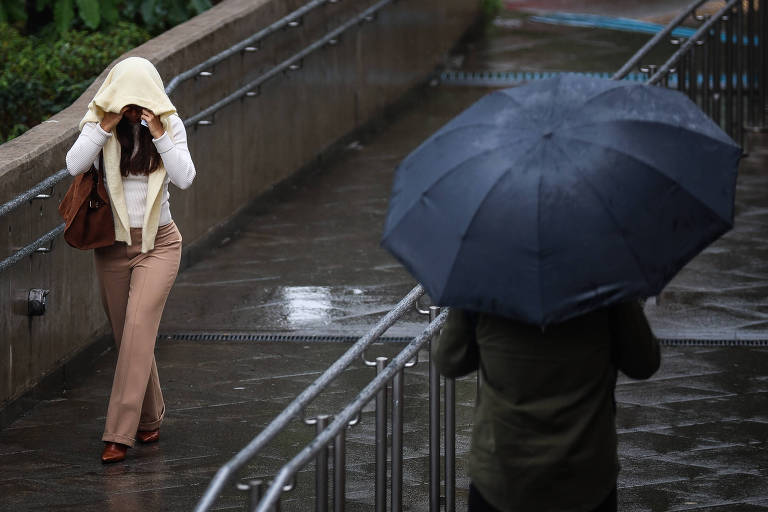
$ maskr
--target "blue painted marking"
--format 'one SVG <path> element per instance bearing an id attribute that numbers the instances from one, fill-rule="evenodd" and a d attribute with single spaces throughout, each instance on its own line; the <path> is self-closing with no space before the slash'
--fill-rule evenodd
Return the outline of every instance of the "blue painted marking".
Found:
<path id="1" fill-rule="evenodd" d="M 590 14 L 568 13 L 552 13 L 545 15 L 539 15 L 528 17 L 530 21 L 549 24 L 590 28 L 596 28 L 653 34 L 663 31 L 664 25 L 626 18 Z M 697 29 L 688 27 L 677 27 L 670 34 L 674 37 L 689 38 L 694 35 Z M 727 35 L 724 31 L 721 35 L 721 41 L 727 41 Z M 749 43 L 748 36 L 744 35 L 742 41 L 745 45 Z M 754 45 L 759 47 L 759 38 L 754 35 Z M 733 41 L 738 40 L 734 34 Z"/>
<path id="2" fill-rule="evenodd" d="M 554 13 L 542 16 L 533 16 L 528 19 L 531 21 L 550 24 L 594 28 L 600 28 L 654 34 L 661 31 L 664 27 L 663 25 L 626 18 L 611 17 L 599 15 L 570 13 Z M 672 31 L 672 36 L 689 38 L 695 33 L 695 29 L 684 27 L 679 27 Z"/>

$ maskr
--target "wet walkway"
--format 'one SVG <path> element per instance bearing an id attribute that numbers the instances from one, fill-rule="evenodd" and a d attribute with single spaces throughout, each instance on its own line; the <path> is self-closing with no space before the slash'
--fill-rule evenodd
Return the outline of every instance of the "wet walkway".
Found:
<path id="1" fill-rule="evenodd" d="M 350 144 L 341 156 L 269 200 L 260 202 L 240 217 L 236 229 L 222 236 L 219 246 L 179 276 L 163 320 L 156 354 L 169 412 L 160 443 L 133 448 L 124 464 L 103 467 L 99 462 L 100 437 L 110 385 L 114 353 L 109 352 L 95 360 L 92 373 L 81 376 L 67 392 L 42 402 L 0 433 L 0 510 L 125 511 L 191 510 L 216 470 L 349 346 L 345 343 L 317 341 L 317 336 L 358 336 L 414 286 L 412 278 L 378 245 L 394 166 L 422 140 L 489 89 L 444 85 L 433 88 L 375 136 Z M 768 510 L 768 348 L 737 346 L 665 346 L 661 371 L 648 382 L 620 381 L 617 391 L 620 458 L 619 502 L 621 511 L 703 510 L 737 512 Z M 768 181 L 765 177 L 768 140 L 754 139 L 740 174 L 736 228 L 689 265 L 647 311 L 657 335 L 666 338 L 765 339 L 765 240 L 768 236 Z M 607 32 L 529 23 L 520 13 L 507 12 L 484 39 L 451 58 L 452 68 L 464 70 L 613 71 L 648 37 Z M 426 367 L 422 362 L 406 377 L 406 510 L 426 510 L 426 450 L 424 426 Z M 348 510 L 372 510 L 373 412 L 365 410 L 361 423 L 348 433 Z M 244 472 L 243 477 L 269 476 L 311 436 L 312 428 L 297 423 Z M 468 448 L 474 390 L 472 378 L 458 382 L 459 510 L 463 510 L 467 484 L 463 455 Z M 307 413 L 328 412 L 344 398 L 351 397 L 374 372 L 356 363 Z M 287 494 L 283 510 L 311 510 L 312 474 L 301 474 L 297 489 Z M 386 334 L 390 336 L 414 335 L 425 323 L 415 312 Z M 231 334 L 272 335 L 289 341 L 204 341 Z M 217 510 L 242 509 L 243 497 L 230 490 L 217 503 Z M 398 343 L 375 347 L 376 354 L 394 352 Z"/>

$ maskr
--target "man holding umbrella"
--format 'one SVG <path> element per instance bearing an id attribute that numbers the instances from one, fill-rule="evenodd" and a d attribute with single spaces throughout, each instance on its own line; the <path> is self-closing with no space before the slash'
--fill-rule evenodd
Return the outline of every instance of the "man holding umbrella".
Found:
<path id="1" fill-rule="evenodd" d="M 659 87 L 567 75 L 487 95 L 436 132 L 401 163 L 395 177 L 382 243 L 422 284 L 436 305 L 452 307 L 442 334 L 433 346 L 434 360 L 444 375 L 456 377 L 478 369 L 481 377 L 470 456 L 470 510 L 578 512 L 616 510 L 617 451 L 614 392 L 618 369 L 633 378 L 648 378 L 659 368 L 659 349 L 638 300 L 657 295 L 687 262 L 732 226 L 736 177 L 741 148 L 682 93 Z"/>
<path id="2" fill-rule="evenodd" d="M 433 344 L 433 358 L 441 373 L 449 377 L 458 377 L 479 369 L 482 376 L 475 413 L 469 467 L 471 478 L 469 511 L 570 511 L 617 511 L 616 485 L 618 470 L 614 391 L 618 369 L 633 378 L 649 378 L 660 364 L 659 348 L 638 302 L 633 301 L 601 309 L 544 329 L 497 315 L 471 313 L 455 308 L 450 310 L 446 324 L 437 342 Z"/>

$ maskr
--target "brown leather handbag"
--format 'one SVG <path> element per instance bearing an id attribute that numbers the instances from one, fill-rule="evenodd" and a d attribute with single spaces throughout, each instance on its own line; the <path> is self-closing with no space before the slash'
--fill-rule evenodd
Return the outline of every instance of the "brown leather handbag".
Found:
<path id="1" fill-rule="evenodd" d="M 99 152 L 99 170 L 93 164 L 87 172 L 76 176 L 58 207 L 59 212 L 65 221 L 64 238 L 69 245 L 75 248 L 85 250 L 108 246 L 115 243 L 115 233 L 113 217 L 108 194 L 105 186 L 103 152 Z"/>

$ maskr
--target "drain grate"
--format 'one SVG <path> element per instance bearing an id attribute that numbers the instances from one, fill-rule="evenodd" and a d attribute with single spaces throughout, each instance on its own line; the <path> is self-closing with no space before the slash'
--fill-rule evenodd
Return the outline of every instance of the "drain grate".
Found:
<path id="1" fill-rule="evenodd" d="M 661 338 L 659 340 L 662 345 L 667 346 L 701 346 L 724 347 L 735 347 L 739 346 L 744 347 L 768 347 L 768 339 L 740 339 L 736 340 L 720 339 L 669 339 Z"/>
<path id="2" fill-rule="evenodd" d="M 190 341 L 254 342 L 336 342 L 340 343 L 357 341 L 361 336 L 327 335 L 273 334 L 258 333 L 173 333 L 159 334 L 157 340 Z M 768 347 L 768 339 L 700 339 L 686 338 L 682 339 L 660 338 L 660 343 L 664 346 L 692 346 L 731 347 Z M 403 336 L 380 337 L 380 342 L 391 343 L 407 343 L 413 340 L 413 337 Z"/>
<path id="3" fill-rule="evenodd" d="M 447 85 L 494 86 L 511 85 L 515 85 L 534 80 L 553 78 L 562 75 L 574 75 L 610 79 L 613 73 L 605 72 L 582 72 L 578 73 L 570 72 L 518 72 L 484 71 L 471 72 L 459 71 L 445 71 L 440 76 L 440 81 Z M 649 77 L 645 74 L 641 73 L 630 73 L 624 80 L 639 82 L 644 82 Z"/>
<path id="4" fill-rule="evenodd" d="M 613 74 L 608 72 L 567 72 L 553 71 L 531 72 L 478 71 L 473 72 L 459 71 L 445 71 L 440 76 L 440 82 L 446 85 L 481 87 L 509 87 L 523 84 L 530 81 L 553 78 L 562 75 L 573 75 L 596 78 L 611 79 Z M 646 82 L 651 75 L 634 72 L 627 75 L 623 80 L 635 82 Z M 668 87 L 676 89 L 678 77 L 676 72 L 671 72 L 668 76 Z M 721 73 L 719 81 L 722 88 L 727 87 L 729 81 L 725 73 Z M 703 73 L 697 73 L 696 82 L 701 86 L 706 81 Z M 742 76 L 742 88 L 749 88 L 747 77 Z M 733 87 L 738 84 L 738 75 L 733 74 L 731 80 Z M 710 74 L 709 81 L 716 82 L 715 76 Z"/>
<path id="5" fill-rule="evenodd" d="M 324 335 L 269 334 L 259 333 L 176 333 L 164 334 L 160 333 L 156 339 L 161 340 L 190 341 L 225 341 L 229 342 L 233 341 L 248 342 L 356 342 L 361 336 Z M 379 338 L 381 342 L 398 343 L 407 343 L 413 340 L 413 337 L 402 336 L 400 337 L 383 337 Z"/>

